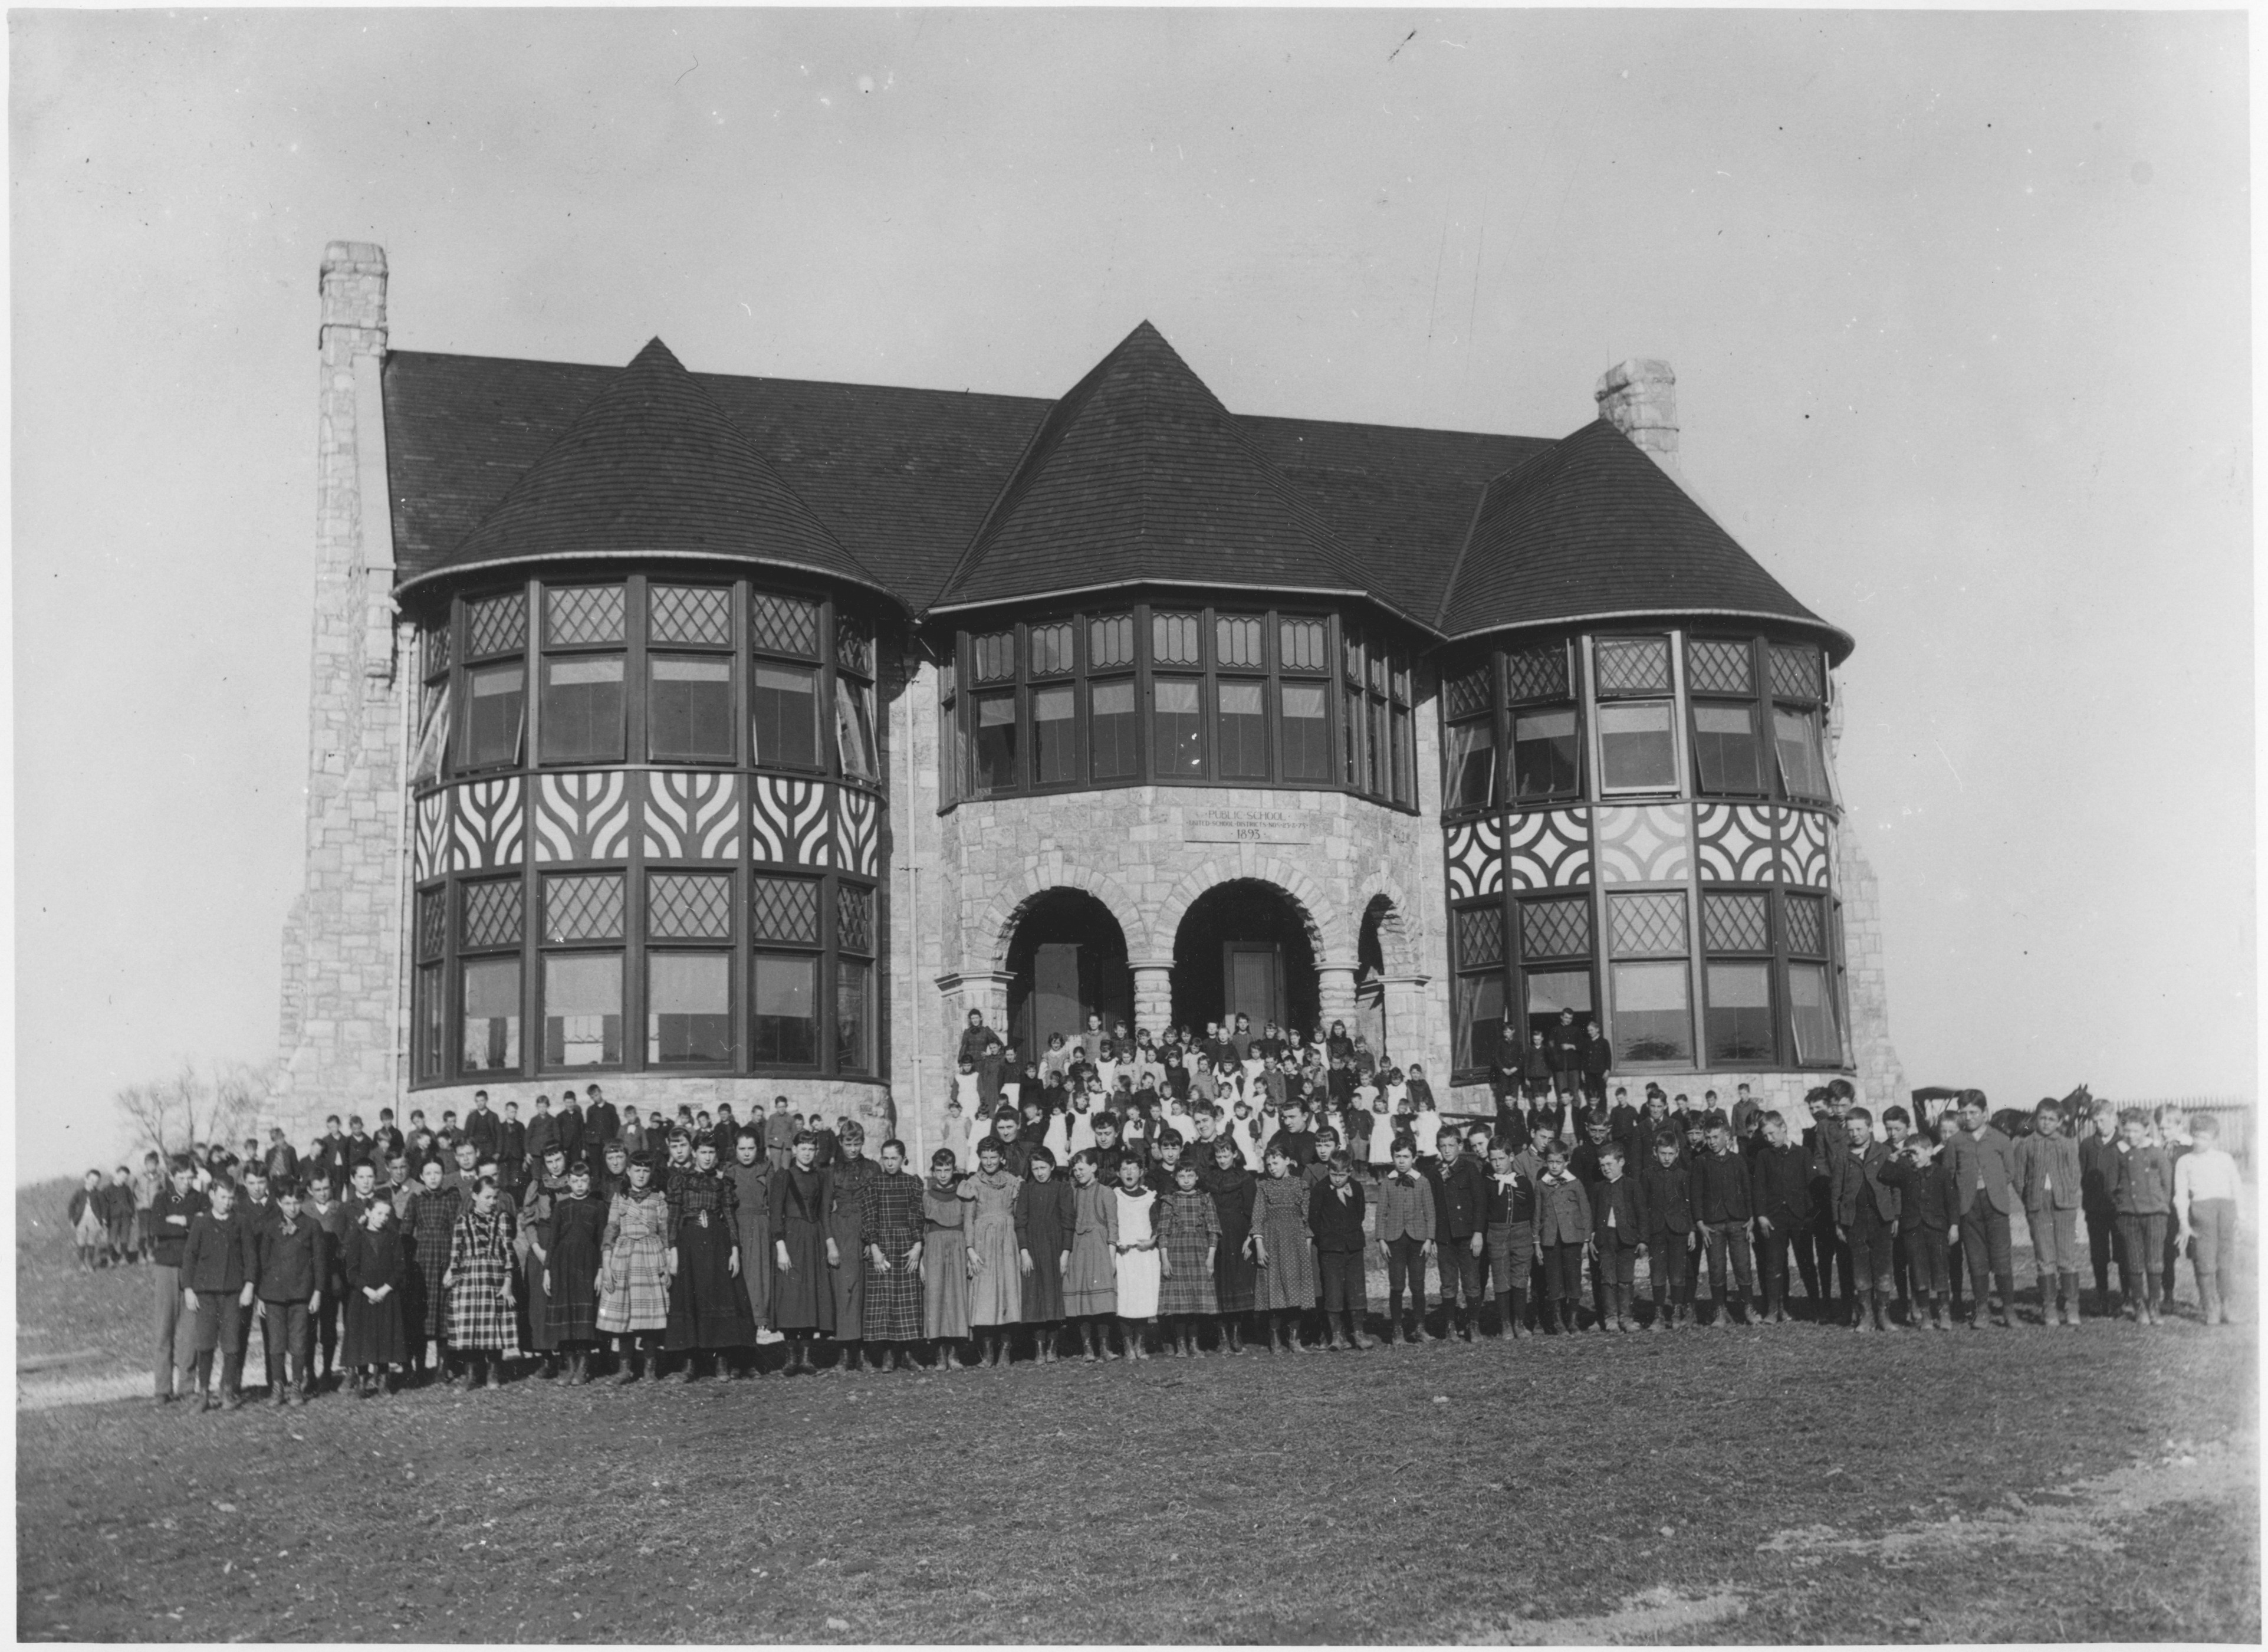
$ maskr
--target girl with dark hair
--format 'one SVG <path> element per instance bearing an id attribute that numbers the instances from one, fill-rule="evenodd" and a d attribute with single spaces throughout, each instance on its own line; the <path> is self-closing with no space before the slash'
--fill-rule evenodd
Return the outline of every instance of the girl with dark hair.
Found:
<path id="1" fill-rule="evenodd" d="M 501 1388 L 500 1363 L 518 1353 L 512 1280 L 512 1219 L 498 1208 L 498 1188 L 494 1177 L 482 1177 L 475 1184 L 472 1206 L 457 1220 L 442 1283 L 448 1293 L 447 1344 L 467 1356 L 468 1386 Z"/>
<path id="2" fill-rule="evenodd" d="M 1117 1236 L 1116 1191 L 1100 1181 L 1101 1156 L 1089 1148 L 1072 1156 L 1072 1228 L 1063 1286 L 1065 1316 L 1079 1323 L 1087 1362 L 1119 1356 L 1108 1346 L 1103 1327 L 1117 1312 L 1116 1257 Z"/>
<path id="3" fill-rule="evenodd" d="M 827 1231 L 834 1194 L 829 1174 L 815 1167 L 819 1139 L 807 1129 L 793 1136 L 789 1165 L 775 1184 L 770 1228 L 775 1272 L 772 1306 L 775 1326 L 791 1339 L 788 1375 L 811 1373 L 811 1343 L 817 1335 L 835 1331 L 835 1298 L 827 1271 L 836 1257 L 836 1243 Z"/>

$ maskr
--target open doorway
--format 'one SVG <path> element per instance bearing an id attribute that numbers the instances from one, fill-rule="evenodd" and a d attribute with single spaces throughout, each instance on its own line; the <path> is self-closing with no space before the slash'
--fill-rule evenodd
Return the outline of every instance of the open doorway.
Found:
<path id="1" fill-rule="evenodd" d="M 1019 1052 L 1035 1059 L 1055 1032 L 1074 1041 L 1085 1028 L 1088 1014 L 1101 1014 L 1107 1027 L 1123 1018 L 1131 1025 L 1132 995 L 1126 944 L 1121 925 L 1102 903 L 1081 890 L 1065 888 L 1045 890 L 1025 904 L 1008 949 L 1008 1026 Z"/>
<path id="2" fill-rule="evenodd" d="M 1304 916 L 1292 898 L 1274 885 L 1256 880 L 1235 880 L 1208 890 L 1189 908 L 1175 934 L 1172 1014 L 1175 1022 L 1199 1033 L 1211 1020 L 1230 1022 L 1238 1012 L 1248 1015 L 1256 1031 L 1272 1020 L 1285 1028 L 1314 1029 L 1319 1014 L 1319 985 L 1314 952 Z"/>

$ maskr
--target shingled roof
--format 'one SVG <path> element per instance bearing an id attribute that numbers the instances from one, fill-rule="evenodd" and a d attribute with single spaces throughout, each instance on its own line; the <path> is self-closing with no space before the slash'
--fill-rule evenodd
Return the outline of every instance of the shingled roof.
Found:
<path id="1" fill-rule="evenodd" d="M 1489 484 L 1476 513 L 1466 546 L 1434 616 L 1435 628 L 1452 638 L 1511 628 L 1620 617 L 1706 616 L 1798 622 L 1823 634 L 1838 658 L 1851 651 L 1851 638 L 1806 608 L 1742 549 L 1671 476 L 1606 420 L 1595 420 Z"/>
<path id="2" fill-rule="evenodd" d="M 847 580 L 894 598 L 895 593 L 844 546 L 756 448 L 753 442 L 657 337 L 608 382 L 507 490 L 468 535 L 436 565 L 403 581 L 404 587 L 447 573 L 564 558 L 681 557 L 745 560 Z"/>
<path id="3" fill-rule="evenodd" d="M 404 589 L 479 567 L 571 556 L 711 555 L 800 568 L 890 593 L 916 614 L 1132 580 L 1223 587 L 1359 592 L 1442 637 L 1602 619 L 1714 615 L 1792 623 L 1820 633 L 1839 660 L 1852 640 L 1793 599 L 1673 479 L 1603 421 L 1560 439 L 1231 415 L 1146 322 L 1059 400 L 684 372 L 657 340 L 628 368 L 394 351 L 386 360 L 385 402 L 397 560 Z"/>
<path id="4" fill-rule="evenodd" d="M 946 610 L 1107 586 L 1155 584 L 1270 589 L 1379 598 L 1353 556 L 1151 324 L 1145 321 L 1051 409 L 932 608 Z"/>

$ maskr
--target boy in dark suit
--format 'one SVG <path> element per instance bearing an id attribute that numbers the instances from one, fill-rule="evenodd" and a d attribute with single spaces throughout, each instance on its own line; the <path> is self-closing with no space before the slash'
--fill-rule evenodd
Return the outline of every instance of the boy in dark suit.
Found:
<path id="1" fill-rule="evenodd" d="M 1462 1134 L 1445 1127 L 1437 1139 L 1437 1158 L 1425 1170 L 1433 1192 L 1441 1295 L 1445 1310 L 1445 1333 L 1472 1341 L 1480 1303 L 1480 1264 L 1484 1247 L 1489 1177 L 1479 1163 L 1463 1154 Z"/>
<path id="2" fill-rule="evenodd" d="M 1640 1209 L 1635 1184 L 1624 1176 L 1624 1154 L 1619 1143 L 1609 1142 L 1600 1150 L 1601 1180 L 1588 1190 L 1593 1214 L 1594 1276 L 1602 1305 L 1596 1330 L 1612 1329 L 1626 1333 L 1635 1329 L 1630 1309 L 1635 1275 L 1635 1262 L 1642 1232 Z"/>
<path id="3" fill-rule="evenodd" d="M 311 1378 L 313 1315 L 321 1304 L 328 1265 L 327 1237 L 316 1219 L 302 1210 L 298 1184 L 287 1178 L 277 1184 L 276 1215 L 255 1233 L 254 1284 L 263 1314 L 263 1340 L 270 1400 L 276 1406 L 306 1405 Z M 292 1386 L 286 1395 L 287 1357 Z"/>
<path id="4" fill-rule="evenodd" d="M 242 1406 L 241 1378 L 246 1341 L 246 1318 L 252 1299 L 253 1244 L 245 1222 L 237 1215 L 235 1189 L 225 1180 L 216 1180 L 209 1190 L 210 1209 L 193 1217 L 183 1249 L 180 1272 L 185 1312 L 193 1321 L 190 1346 L 200 1411 L 210 1411 L 221 1403 L 232 1412 Z M 214 1351 L 222 1353 L 222 1400 L 217 1402 L 210 1390 Z"/>
<path id="5" fill-rule="evenodd" d="M 1950 1246 L 1958 1227 L 1954 1183 L 1935 1141 L 1918 1131 L 1904 1139 L 1880 1172 L 1880 1180 L 1897 1189 L 1900 1196 L 1899 1230 L 1908 1257 L 1914 1323 L 1942 1331 L 1950 1329 L 1948 1298 L 1952 1276 Z"/>
<path id="6" fill-rule="evenodd" d="M 1336 1351 L 1358 1351 L 1370 1344 L 1361 1323 L 1366 1313 L 1364 1272 L 1364 1194 L 1351 1176 L 1351 1163 L 1344 1153 L 1333 1153 L 1327 1162 L 1326 1182 L 1310 1190 L 1309 1226 L 1317 1253 L 1321 1303 L 1329 1334 L 1329 1348 Z"/>
<path id="7" fill-rule="evenodd" d="M 1809 1155 L 1801 1143 L 1791 1139 L 1786 1119 L 1775 1110 L 1761 1114 L 1764 1144 L 1749 1157 L 1751 1198 L 1758 1236 L 1758 1269 L 1764 1317 L 1773 1323 L 1787 1322 L 1788 1261 L 1791 1246 L 1807 1244 L 1812 1223 Z M 1814 1310 L 1818 1309 L 1816 1272 L 1808 1278 Z"/>
<path id="8" fill-rule="evenodd" d="M 1423 1339 L 1425 1312 L 1425 1257 L 1438 1232 L 1430 1177 L 1417 1173 L 1414 1144 L 1405 1135 L 1393 1144 L 1393 1170 L 1381 1179 L 1377 1191 L 1380 1208 L 1376 1235 L 1385 1257 L 1389 1290 L 1389 1316 L 1386 1339 L 1389 1345 L 1404 1341 L 1401 1316 L 1405 1285 L 1413 1295 L 1416 1331 L 1411 1339 Z"/>
<path id="9" fill-rule="evenodd" d="M 1752 1287 L 1749 1223 L 1753 1214 L 1746 1165 L 1732 1140 L 1728 1124 L 1719 1114 L 1709 1117 L 1705 1147 L 1691 1166 L 1695 1213 L 1706 1249 L 1712 1295 L 1718 1304 L 1713 1322 L 1718 1329 L 1729 1329 L 1736 1312 L 1745 1324 L 1747 1302 Z M 1725 1265 L 1729 1250 L 1734 1294 L 1727 1294 Z"/>
<path id="10" fill-rule="evenodd" d="M 1656 1137 L 1649 1159 L 1641 1164 L 1636 1180 L 1638 1231 L 1648 1260 L 1653 1313 L 1648 1330 L 1657 1332 L 1674 1328 L 1681 1320 L 1690 1324 L 1694 1265 L 1698 1248 L 1697 1225 L 1695 1218 L 1689 1168 L 1682 1162 L 1680 1145 L 1672 1133 Z"/>
<path id="11" fill-rule="evenodd" d="M 1900 1207 L 1897 1186 L 1883 1183 L 1881 1172 L 1889 1158 L 1889 1148 L 1874 1138 L 1872 1113 L 1863 1108 L 1853 1108 L 1848 1115 L 1845 1150 L 1830 1168 L 1837 1236 L 1850 1248 L 1856 1293 L 1850 1322 L 1853 1331 L 1888 1331 L 1887 1304 L 1895 1287 L 1893 1245 Z"/>

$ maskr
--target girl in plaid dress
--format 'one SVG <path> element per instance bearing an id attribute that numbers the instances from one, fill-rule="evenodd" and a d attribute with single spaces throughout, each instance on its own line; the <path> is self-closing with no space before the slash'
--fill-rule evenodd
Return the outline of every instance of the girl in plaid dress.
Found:
<path id="1" fill-rule="evenodd" d="M 475 1184 L 472 1207 L 455 1224 L 443 1284 L 448 1294 L 448 1344 L 465 1353 L 469 1387 L 502 1387 L 499 1362 L 518 1353 L 512 1284 L 514 1254 L 512 1221 L 497 1208 L 497 1186 L 493 1177 L 482 1177 Z"/>
<path id="2" fill-rule="evenodd" d="M 401 1210 L 403 1235 L 411 1257 L 411 1299 L 404 1304 L 405 1324 L 410 1328 L 412 1346 L 421 1357 L 412 1361 L 429 1369 L 445 1366 L 447 1296 L 445 1284 L 456 1223 L 462 1212 L 458 1189 L 442 1187 L 442 1171 L 438 1160 L 429 1160 L 421 1169 L 419 1183 Z"/>
<path id="3" fill-rule="evenodd" d="M 696 1149 L 692 1166 L 674 1165 L 668 1175 L 670 1308 L 664 1346 L 688 1356 L 676 1375 L 680 1382 L 692 1382 L 702 1353 L 746 1349 L 753 1342 L 754 1328 L 737 1276 L 743 1261 L 739 1250 L 734 1184 L 716 1170 L 717 1147 L 713 1139 L 703 1139 Z"/>
<path id="4" fill-rule="evenodd" d="M 1065 1316 L 1079 1322 L 1086 1349 L 1086 1362 L 1119 1357 L 1107 1344 L 1102 1326 L 1116 1311 L 1116 1248 L 1117 1237 L 1116 1190 L 1099 1180 L 1099 1153 L 1091 1147 L 1074 1154 L 1071 1163 L 1073 1186 L 1071 1239 L 1064 1278 Z"/>
<path id="5" fill-rule="evenodd" d="M 1218 1312 L 1214 1270 L 1220 1234 L 1219 1219 L 1211 1195 L 1199 1189 L 1197 1167 L 1186 1162 L 1176 1167 L 1174 1191 L 1160 1196 L 1155 1221 L 1163 1246 L 1163 1275 L 1157 1306 L 1171 1336 L 1168 1352 L 1178 1357 L 1196 1357 L 1199 1352 L 1200 1320 Z"/>
<path id="6" fill-rule="evenodd" d="M 567 1192 L 552 1198 L 532 1272 L 540 1276 L 546 1294 L 548 1333 L 555 1346 L 566 1351 L 569 1384 L 580 1385 L 589 1383 L 589 1351 L 597 1342 L 597 1287 L 608 1212 L 608 1205 L 591 1196 L 591 1174 L 587 1165 L 578 1164 L 569 1174 Z"/>
<path id="7" fill-rule="evenodd" d="M 652 1165 L 648 1154 L 630 1161 L 630 1187 L 612 1200 L 603 1238 L 596 1330 L 613 1337 L 622 1361 L 614 1381 L 618 1384 L 637 1381 L 640 1348 L 656 1349 L 668 1318 L 668 1280 L 666 1265 L 668 1206 L 662 1193 L 651 1186 Z"/>
<path id="8" fill-rule="evenodd" d="M 1270 1352 L 1301 1350 L 1295 1331 L 1299 1317 L 1317 1302 L 1316 1272 L 1307 1214 L 1309 1187 L 1304 1177 L 1294 1176 L 1289 1154 L 1272 1143 L 1264 1155 L 1268 1176 L 1256 1185 L 1254 1216 L 1256 1257 L 1259 1268 L 1257 1302 L 1267 1318 Z"/>
<path id="9" fill-rule="evenodd" d="M 926 1336 L 921 1267 L 924 1227 L 922 1180 L 903 1169 L 905 1146 L 895 1139 L 886 1142 L 880 1152 L 880 1172 L 866 1184 L 865 1228 L 868 1269 L 863 1310 L 863 1338 L 883 1350 L 878 1356 L 893 1368 L 904 1370 L 913 1364 L 907 1346 Z"/>
<path id="10" fill-rule="evenodd" d="M 978 1147 L 979 1172 L 961 1183 L 958 1197 L 968 1205 L 968 1241 L 970 1280 L 969 1323 L 977 1334 L 980 1361 L 989 1367 L 1002 1365 L 1006 1331 L 1021 1319 L 1022 1306 L 1015 1211 L 1021 1179 L 1003 1169 L 1005 1147 L 997 1138 Z"/>

